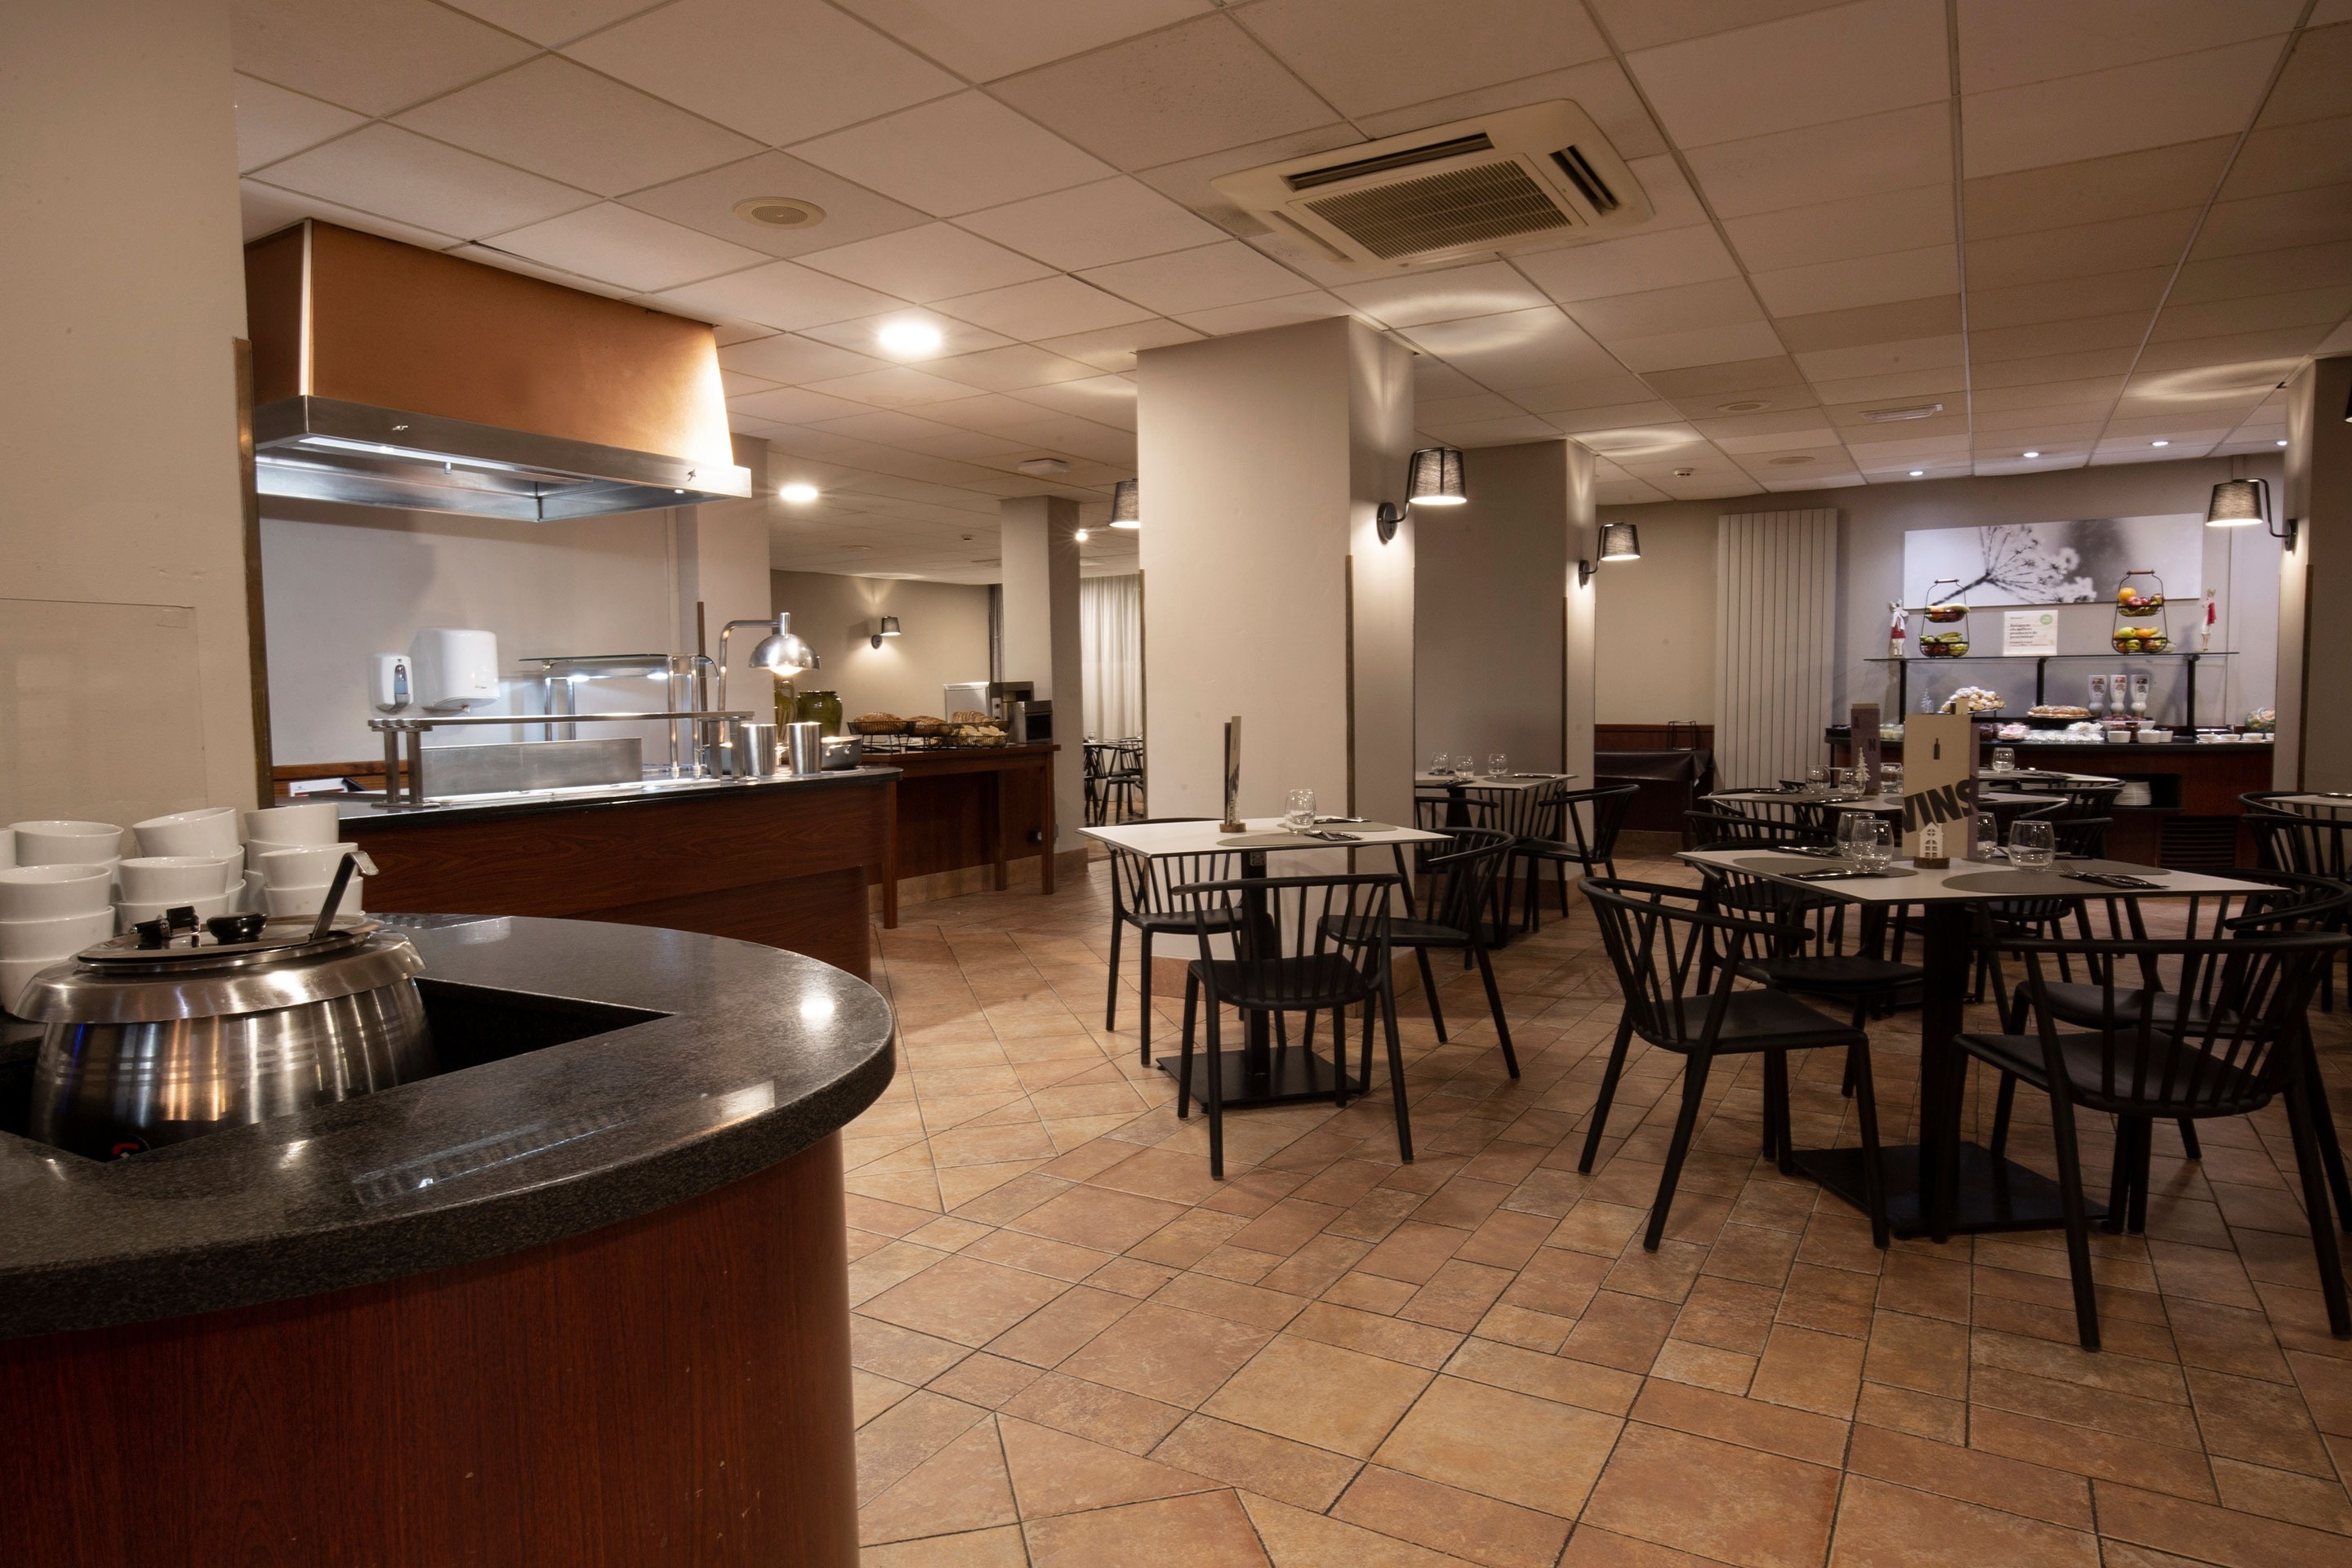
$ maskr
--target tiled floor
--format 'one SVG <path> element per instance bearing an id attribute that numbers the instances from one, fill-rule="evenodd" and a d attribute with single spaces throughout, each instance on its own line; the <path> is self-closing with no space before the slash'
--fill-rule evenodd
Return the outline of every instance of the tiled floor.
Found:
<path id="1" fill-rule="evenodd" d="M 1201 1121 L 1179 1122 L 1166 1079 L 1136 1065 L 1133 946 L 1118 1034 L 1102 1030 L 1108 887 L 1101 865 L 1055 898 L 996 893 L 909 908 L 877 973 L 900 1010 L 903 1068 L 887 1097 L 847 1131 L 866 1561 L 872 1568 L 1277 1564 L 1803 1568 L 1814 1564 L 2339 1565 L 2352 1562 L 2352 1346 L 2328 1338 L 2280 1115 L 2205 1123 L 2201 1164 L 2160 1129 L 2147 1237 L 2095 1239 L 2107 1352 L 2078 1351 L 2056 1233 L 1874 1249 L 1856 1213 L 1759 1161 L 1759 1076 L 1721 1074 L 1662 1250 L 1645 1255 L 1635 1239 L 1660 1168 L 1675 1063 L 1636 1056 L 1593 1176 L 1573 1167 L 1618 1009 L 1587 910 L 1497 956 L 1525 1077 L 1505 1077 L 1474 978 L 1441 968 L 1454 1042 L 1441 1047 L 1414 1000 L 1403 1026 L 1418 1162 L 1399 1164 L 1384 1086 L 1356 1106 L 1236 1112 L 1227 1122 L 1229 1181 L 1209 1180 Z M 1916 1014 L 1875 1026 L 1883 1112 L 1895 1139 L 1916 1083 Z M 1853 1136 L 1827 1056 L 1796 1074 L 1799 1145 Z M 2318 1021 L 2332 1082 L 2352 1078 L 2352 1026 L 2342 1013 Z M 2045 1121 L 2025 1094 L 2017 1152 L 2049 1169 Z M 2084 1158 L 2103 1183 L 2110 1145 L 2092 1117 Z M 1620 869 L 1677 880 L 1667 862 Z"/>

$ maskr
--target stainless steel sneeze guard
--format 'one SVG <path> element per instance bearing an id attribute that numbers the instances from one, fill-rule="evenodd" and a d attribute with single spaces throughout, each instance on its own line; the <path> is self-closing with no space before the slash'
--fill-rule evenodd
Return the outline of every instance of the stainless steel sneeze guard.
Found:
<path id="1" fill-rule="evenodd" d="M 526 726 L 544 721 L 544 715 L 469 714 L 370 719 L 368 728 L 383 735 L 385 786 L 384 807 L 388 810 L 423 809 L 430 805 L 423 734 L 445 726 Z M 570 723 L 692 721 L 698 731 L 707 725 L 719 732 L 721 755 L 730 753 L 743 727 L 756 718 L 752 711 L 686 710 L 567 715 Z"/>

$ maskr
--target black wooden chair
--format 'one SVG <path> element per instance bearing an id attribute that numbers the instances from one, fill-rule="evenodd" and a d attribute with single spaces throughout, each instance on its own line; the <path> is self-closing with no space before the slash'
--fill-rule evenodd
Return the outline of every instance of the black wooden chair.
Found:
<path id="1" fill-rule="evenodd" d="M 1826 847 L 1834 843 L 1834 827 L 1822 827 L 1788 819 L 1753 816 L 1727 809 L 1702 809 L 1685 813 L 1688 830 L 1697 847 L 1738 850 L 1764 850 L 1806 847 Z"/>
<path id="2" fill-rule="evenodd" d="M 1454 845 L 1430 857 L 1425 864 L 1436 881 L 1432 889 L 1425 919 L 1410 915 L 1390 920 L 1391 947 L 1412 949 L 1418 965 L 1438 1042 L 1446 1043 L 1448 1036 L 1428 954 L 1432 950 L 1465 952 L 1479 969 L 1508 1075 L 1517 1079 L 1520 1071 L 1486 942 L 1483 919 L 1495 877 L 1513 846 L 1511 837 L 1498 829 L 1448 828 Z M 1341 927 L 1326 933 L 1336 938 L 1360 934 Z M 1311 1045 L 1313 1024 L 1310 1017 L 1306 1037 Z"/>
<path id="3" fill-rule="evenodd" d="M 1566 788 L 1563 781 L 1550 780 L 1523 787 L 1467 784 L 1459 794 L 1467 810 L 1466 823 L 1449 816 L 1450 828 L 1466 826 L 1507 834 L 1514 846 L 1556 836 L 1557 803 Z M 1506 858 L 1492 884 L 1490 898 L 1492 911 L 1488 940 L 1492 946 L 1502 946 L 1510 940 L 1509 906 L 1511 898 L 1510 875 L 1520 865 L 1515 854 Z"/>
<path id="4" fill-rule="evenodd" d="M 1212 1177 L 1223 1178 L 1222 1037 L 1224 1007 L 1235 1008 L 1246 1027 L 1250 1013 L 1269 1014 L 1276 1026 L 1278 1054 L 1292 1049 L 1279 1028 L 1285 1015 L 1331 1012 L 1334 1016 L 1334 1104 L 1344 1109 L 1349 1088 L 1345 1034 L 1346 1008 L 1363 1008 L 1361 1080 L 1369 1090 L 1374 1013 L 1383 1017 L 1401 1160 L 1412 1161 L 1407 1099 L 1391 967 L 1391 898 L 1402 879 L 1393 873 L 1222 879 L 1178 886 L 1171 889 L 1181 907 L 1195 912 L 1199 955 L 1188 968 L 1179 1081 L 1179 1118 L 1190 1116 L 1197 1021 L 1205 1011 L 1208 1067 L 1203 1076 Z M 1218 957 L 1213 941 L 1226 931 L 1232 936 L 1233 956 Z M 1216 923 L 1236 913 L 1240 918 L 1229 925 Z"/>
<path id="5" fill-rule="evenodd" d="M 1559 902 L 1563 919 L 1570 913 L 1568 867 L 1575 866 L 1580 878 L 1603 872 L 1615 879 L 1614 850 L 1627 816 L 1641 792 L 1636 784 L 1622 784 L 1557 793 L 1550 803 L 1550 818 L 1543 837 L 1522 838 L 1511 853 L 1514 863 L 1524 862 L 1525 889 L 1520 927 L 1528 931 L 1539 930 L 1539 871 L 1545 863 L 1554 867 Z"/>
<path id="6" fill-rule="evenodd" d="M 2048 1094 L 2080 1343 L 2095 1351 L 2100 1342 L 2075 1119 L 2077 1107 L 2117 1117 L 2117 1171 L 2135 1170 L 2153 1120 L 2244 1115 L 2282 1098 L 2285 1104 L 2331 1331 L 2352 1340 L 2352 1325 L 2311 1104 L 2307 1039 L 2301 1016 L 2323 968 L 2352 942 L 2341 932 L 2264 932 L 2221 940 L 2006 940 L 2000 949 L 2021 965 L 2033 1032 L 1959 1035 L 1956 1042 L 1969 1055 Z M 2092 977 L 2063 1013 L 2052 994 L 2047 961 L 2062 952 Z M 2127 1207 L 2139 1210 L 2145 1193 L 2125 1195 Z"/>
<path id="7" fill-rule="evenodd" d="M 1717 1057 L 1761 1054 L 1782 1060 L 1780 1082 L 1785 1086 L 1785 1052 L 1830 1047 L 1862 1053 L 1856 1096 L 1867 1206 L 1878 1246 L 1888 1244 L 1874 1089 L 1867 1068 L 1867 1036 L 1822 1013 L 1784 990 L 1756 985 L 1742 971 L 1748 963 L 1774 958 L 1782 932 L 1778 921 L 1709 909 L 1704 890 L 1588 877 L 1578 885 L 1593 908 L 1625 1004 L 1577 1169 L 1590 1173 L 1633 1037 L 1684 1058 L 1681 1104 L 1643 1240 L 1645 1249 L 1657 1250 L 1695 1131 L 1708 1074 Z M 1776 1100 L 1768 1087 L 1766 1138 L 1786 1169 L 1790 1169 L 1785 1091 Z"/>
<path id="8" fill-rule="evenodd" d="M 2352 820 L 2301 813 L 2288 809 L 2266 807 L 2248 814 L 2243 824 L 2253 837 L 2260 868 L 2327 879 L 2352 888 Z M 2334 1011 L 2336 965 L 2331 963 L 2323 973 L 2318 994 L 2322 1011 Z"/>
<path id="9" fill-rule="evenodd" d="M 1755 786 L 1737 791 L 1719 791 L 1708 799 L 1706 809 L 1786 825 L 1810 835 L 1818 835 L 1823 843 L 1834 837 L 1837 811 L 1826 802 L 1796 798 L 1776 799 L 1727 799 L 1734 794 L 1762 796 L 1772 794 L 1771 786 Z"/>
<path id="10" fill-rule="evenodd" d="M 1177 900 L 1172 891 L 1178 885 L 1234 878 L 1240 871 L 1240 855 L 1234 852 L 1154 858 L 1113 846 L 1110 849 L 1113 913 L 1105 1029 L 1115 1030 L 1122 929 L 1132 924 L 1139 933 L 1141 954 L 1140 975 L 1139 1059 L 1142 1066 L 1150 1066 L 1153 938 L 1162 934 L 1190 935 L 1206 920 L 1216 931 L 1231 931 L 1239 918 L 1231 910 L 1211 910 L 1195 900 Z M 1156 823 L 1213 820 L 1212 818 L 1152 818 Z"/>

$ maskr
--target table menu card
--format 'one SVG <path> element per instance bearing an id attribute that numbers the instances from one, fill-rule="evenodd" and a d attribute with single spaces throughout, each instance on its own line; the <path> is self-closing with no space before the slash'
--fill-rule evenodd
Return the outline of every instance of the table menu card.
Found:
<path id="1" fill-rule="evenodd" d="M 1911 858 L 1965 858 L 1974 847 L 1978 750 L 1973 718 L 1964 714 L 1926 714 L 1912 716 L 1906 724 L 1901 854 Z"/>

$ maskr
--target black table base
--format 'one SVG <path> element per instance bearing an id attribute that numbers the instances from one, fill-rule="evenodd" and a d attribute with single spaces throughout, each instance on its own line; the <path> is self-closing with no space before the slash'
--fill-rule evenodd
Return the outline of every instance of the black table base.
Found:
<path id="1" fill-rule="evenodd" d="M 1958 1182 L 1951 1210 L 1949 1234 L 1977 1234 L 2054 1227 L 2063 1224 L 2058 1183 L 2011 1161 L 1994 1158 L 1989 1150 L 1970 1141 L 1957 1145 Z M 1882 1148 L 1889 1223 L 1895 1237 L 1908 1238 L 1931 1235 L 1933 1227 L 1924 1211 L 1919 1190 L 1920 1150 L 1916 1144 Z M 1800 1150 L 1792 1156 L 1800 1171 L 1864 1213 L 1862 1152 L 1857 1148 Z M 2105 1207 L 2086 1203 L 2086 1214 L 2093 1222 L 2105 1217 Z"/>
<path id="2" fill-rule="evenodd" d="M 1225 1110 L 1264 1106 L 1332 1100 L 1335 1090 L 1335 1068 L 1330 1061 L 1300 1046 L 1273 1050 L 1254 1068 L 1251 1051 L 1225 1049 L 1214 1058 L 1221 1074 L 1221 1104 Z M 1196 1049 L 1193 1062 L 1192 1100 L 1204 1110 L 1208 1104 L 1206 1074 L 1212 1058 L 1207 1050 Z M 1155 1058 L 1155 1066 L 1172 1079 L 1179 1079 L 1180 1057 L 1170 1055 Z M 1350 1074 L 1348 1091 L 1351 1100 L 1365 1091 L 1364 1080 Z"/>

